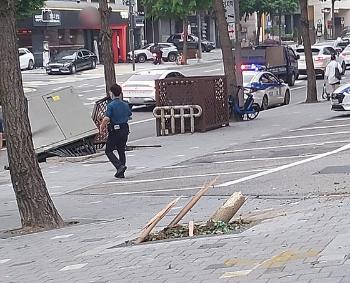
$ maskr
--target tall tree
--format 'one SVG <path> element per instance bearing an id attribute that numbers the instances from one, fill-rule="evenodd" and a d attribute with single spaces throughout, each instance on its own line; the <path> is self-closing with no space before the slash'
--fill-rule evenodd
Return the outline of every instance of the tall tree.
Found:
<path id="1" fill-rule="evenodd" d="M 219 32 L 219 36 L 221 45 L 223 60 L 225 76 L 226 76 L 228 94 L 234 96 L 235 101 L 238 101 L 238 96 L 239 90 L 237 87 L 237 82 L 235 70 L 235 63 L 234 56 L 232 50 L 232 44 L 229 35 L 227 22 L 225 18 L 225 9 L 222 0 L 213 0 L 213 4 L 218 24 Z"/>
<path id="2" fill-rule="evenodd" d="M 259 43 L 262 24 L 262 18 L 263 14 L 268 13 L 270 13 L 274 8 L 272 0 L 240 0 L 240 13 L 241 17 L 248 17 L 254 13 L 256 12 L 257 14 L 257 30 L 256 34 L 255 43 L 257 46 Z"/>
<path id="3" fill-rule="evenodd" d="M 108 97 L 109 95 L 110 87 L 116 83 L 116 78 L 114 62 L 112 46 L 112 32 L 110 26 L 110 19 L 111 9 L 108 4 L 107 0 L 99 0 L 99 9 L 101 20 L 101 27 L 100 31 L 102 47 L 102 59 L 104 66 L 104 71 L 105 81 L 106 93 Z"/>
<path id="4" fill-rule="evenodd" d="M 298 0 L 271 0 L 271 13 L 273 14 L 277 14 L 279 19 L 279 37 L 281 42 L 282 28 L 282 15 L 285 14 L 289 14 L 293 13 L 297 10 L 298 6 Z"/>
<path id="5" fill-rule="evenodd" d="M 210 7 L 212 0 L 142 0 L 146 8 L 147 6 L 148 15 L 156 19 L 165 18 L 169 18 L 182 20 L 183 24 L 183 34 L 184 38 L 183 45 L 183 63 L 187 65 L 187 47 L 188 25 L 188 17 L 194 12 L 198 10 L 202 10 Z"/>
<path id="6" fill-rule="evenodd" d="M 32 16 L 33 12 L 43 7 L 44 5 L 45 0 L 17 0 L 15 1 L 16 9 L 16 17 L 19 18 L 23 18 Z"/>
<path id="7" fill-rule="evenodd" d="M 3 111 L 5 126 L 5 130 L 10 171 L 12 183 L 15 194 L 22 224 L 23 229 L 41 229 L 62 227 L 64 223 L 56 209 L 50 197 L 35 154 L 33 144 L 30 124 L 28 116 L 28 102 L 24 95 L 18 53 L 16 33 L 16 0 L 2 0 L 0 3 L 0 63 L 1 67 L 0 80 L 0 98 Z"/>
<path id="8" fill-rule="evenodd" d="M 304 47 L 305 56 L 307 72 L 307 94 L 306 103 L 310 103 L 317 102 L 317 98 L 316 77 L 312 53 L 310 35 L 310 26 L 308 16 L 308 0 L 299 0 L 301 12 L 301 20 L 300 20 L 302 28 L 302 35 Z"/>

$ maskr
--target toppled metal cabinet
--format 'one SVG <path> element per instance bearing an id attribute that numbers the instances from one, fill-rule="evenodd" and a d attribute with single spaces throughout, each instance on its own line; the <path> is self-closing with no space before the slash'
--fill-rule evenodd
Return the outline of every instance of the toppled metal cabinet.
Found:
<path id="1" fill-rule="evenodd" d="M 93 142 L 95 135 L 99 132 L 89 113 L 79 98 L 73 91 L 71 87 L 69 87 L 43 95 L 30 93 L 27 98 L 28 100 L 28 108 L 32 131 L 34 147 L 37 154 L 48 153 L 52 153 L 61 156 L 76 156 L 94 153 Z"/>

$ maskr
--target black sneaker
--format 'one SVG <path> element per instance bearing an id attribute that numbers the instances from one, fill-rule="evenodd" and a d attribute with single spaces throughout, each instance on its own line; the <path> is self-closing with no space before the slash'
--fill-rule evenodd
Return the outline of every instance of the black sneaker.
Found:
<path id="1" fill-rule="evenodd" d="M 122 178 L 123 175 L 124 177 L 124 172 L 126 171 L 127 167 L 123 165 L 121 165 L 117 170 L 116 174 L 114 176 L 117 178 Z"/>

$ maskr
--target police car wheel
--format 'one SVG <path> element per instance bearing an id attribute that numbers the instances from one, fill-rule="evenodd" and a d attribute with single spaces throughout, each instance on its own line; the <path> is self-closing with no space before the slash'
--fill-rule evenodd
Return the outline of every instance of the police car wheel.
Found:
<path id="1" fill-rule="evenodd" d="M 287 105 L 290 103 L 290 94 L 289 90 L 287 90 L 284 97 L 284 103 L 282 104 Z"/>
<path id="2" fill-rule="evenodd" d="M 267 110 L 268 108 L 268 99 L 267 95 L 264 95 L 262 102 L 261 109 L 262 110 Z"/>
<path id="3" fill-rule="evenodd" d="M 295 78 L 296 80 L 295 75 L 296 74 L 292 73 L 289 78 L 288 83 L 289 86 L 294 86 L 295 84 Z"/>

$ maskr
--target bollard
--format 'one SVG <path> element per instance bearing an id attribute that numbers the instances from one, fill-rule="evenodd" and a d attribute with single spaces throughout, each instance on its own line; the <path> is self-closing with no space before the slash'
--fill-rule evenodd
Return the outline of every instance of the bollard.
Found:
<path id="1" fill-rule="evenodd" d="M 166 119 L 170 119 L 171 134 L 176 134 L 176 119 L 180 119 L 180 131 L 182 134 L 185 133 L 185 118 L 189 118 L 191 127 L 191 133 L 194 133 L 195 127 L 195 118 L 202 116 L 202 108 L 198 105 L 181 105 L 179 106 L 170 106 L 154 107 L 153 114 L 156 119 L 160 119 L 161 123 L 161 129 L 160 131 L 161 135 L 166 135 Z M 190 113 L 186 113 L 186 111 L 189 112 Z"/>

